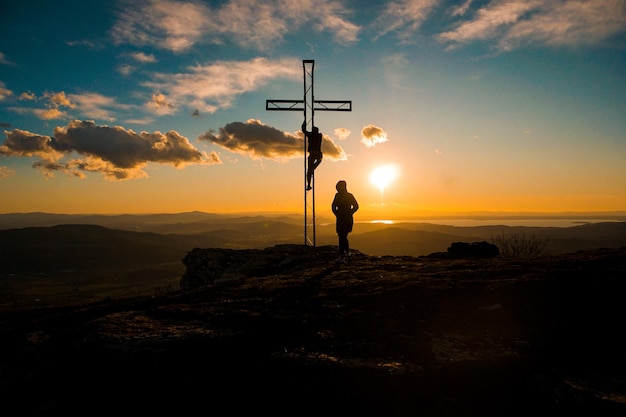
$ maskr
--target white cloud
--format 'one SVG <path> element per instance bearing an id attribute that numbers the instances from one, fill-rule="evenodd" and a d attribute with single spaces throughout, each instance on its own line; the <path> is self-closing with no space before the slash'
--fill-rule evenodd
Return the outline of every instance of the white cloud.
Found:
<path id="1" fill-rule="evenodd" d="M 131 54 L 130 54 L 133 59 L 138 62 L 143 63 L 153 63 L 157 61 L 155 56 L 152 54 L 148 54 L 141 52 L 136 52 Z"/>
<path id="2" fill-rule="evenodd" d="M 96 93 L 90 92 L 79 94 L 70 94 L 69 97 L 76 105 L 79 110 L 86 118 L 109 121 L 114 121 L 115 117 L 113 113 L 114 109 L 125 108 L 126 106 L 117 104 L 113 98 Z"/>
<path id="3" fill-rule="evenodd" d="M 520 21 L 513 26 L 499 43 L 500 50 L 508 50 L 525 43 L 534 43 L 558 46 L 562 45 L 571 46 L 596 44 L 616 34 L 626 32 L 626 3 L 621 0 L 594 0 L 578 1 L 570 0 L 562 2 L 550 2 L 539 12 L 527 19 Z"/>
<path id="4" fill-rule="evenodd" d="M 231 41 L 243 47 L 265 50 L 273 48 L 281 42 L 287 34 L 302 28 L 331 32 L 336 41 L 343 44 L 355 42 L 360 28 L 345 18 L 350 13 L 339 0 L 322 0 L 315 2 L 304 0 L 276 0 L 272 1 L 230 0 L 214 8 L 199 1 L 156 0 L 150 1 L 143 0 L 129 3 L 125 9 L 119 13 L 111 34 L 115 44 L 127 43 L 139 46 L 154 46 L 174 52 L 184 52 L 200 41 L 220 44 Z"/>
<path id="5" fill-rule="evenodd" d="M 414 35 L 422 25 L 436 6 L 440 4 L 442 0 L 400 0 L 389 2 L 381 15 L 374 21 L 374 25 L 380 29 L 377 38 L 393 32 L 395 32 L 401 41 L 410 41 Z"/>
<path id="6" fill-rule="evenodd" d="M 344 18 L 351 13 L 338 1 L 322 1 L 311 4 L 310 2 L 301 2 L 302 4 L 311 5 L 311 10 L 303 10 L 300 12 L 308 13 L 313 19 L 317 20 L 316 26 L 320 32 L 328 31 L 332 33 L 335 41 L 341 44 L 351 44 L 358 41 L 358 36 L 361 28 L 356 24 Z"/>
<path id="7" fill-rule="evenodd" d="M 128 7 L 118 14 L 117 21 L 110 32 L 115 44 L 127 43 L 140 46 L 147 45 L 153 45 L 176 52 L 181 52 L 186 50 L 196 43 L 201 37 L 206 27 L 210 14 L 208 7 L 198 2 L 185 2 L 165 0 L 148 1 L 140 0 L 127 5 Z"/>
<path id="8" fill-rule="evenodd" d="M 290 58 L 285 58 L 278 60 L 270 60 L 263 58 L 258 58 L 248 61 L 218 61 L 208 65 L 199 65 L 189 68 L 189 72 L 173 74 L 160 73 L 154 75 L 154 81 L 144 83 L 144 85 L 167 96 L 170 104 L 178 108 L 183 106 L 198 110 L 205 113 L 214 113 L 217 109 L 229 107 L 237 96 L 248 92 L 254 91 L 274 79 L 285 79 L 300 80 L 302 76 L 301 61 Z"/>
<path id="9" fill-rule="evenodd" d="M 464 43 L 476 40 L 492 38 L 499 36 L 503 26 L 511 25 L 516 22 L 525 14 L 531 10 L 538 8 L 542 3 L 536 0 L 530 1 L 514 1 L 492 2 L 477 11 L 475 18 L 467 22 L 462 23 L 454 30 L 440 34 L 440 39 L 447 42 L 458 43 Z"/>
<path id="10" fill-rule="evenodd" d="M 461 16 L 465 14 L 469 9 L 472 2 L 472 0 L 466 0 L 463 4 L 455 6 L 453 6 L 451 12 L 449 13 L 453 16 Z"/>
<path id="11" fill-rule="evenodd" d="M 516 0 L 490 1 L 476 11 L 471 18 L 458 24 L 455 29 L 437 35 L 441 41 L 448 44 L 450 49 L 476 41 L 487 40 L 496 42 L 495 49 L 499 51 L 508 51 L 527 44 L 562 46 L 591 45 L 596 44 L 614 35 L 626 31 L 626 6 L 623 0 L 555 0 L 548 2 L 533 0 L 522 1 Z"/>

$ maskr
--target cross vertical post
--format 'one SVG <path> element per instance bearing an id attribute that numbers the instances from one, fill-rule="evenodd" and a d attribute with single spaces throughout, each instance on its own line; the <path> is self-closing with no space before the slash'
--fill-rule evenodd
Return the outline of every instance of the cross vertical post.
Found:
<path id="1" fill-rule="evenodd" d="M 303 111 L 305 130 L 310 131 L 308 126 L 315 126 L 314 120 L 315 110 L 322 111 L 351 111 L 352 107 L 352 102 L 343 100 L 315 100 L 314 91 L 314 60 L 303 60 L 303 100 L 266 100 L 266 111 Z M 306 133 L 303 140 L 304 150 L 304 242 L 305 246 L 311 245 L 316 247 L 315 208 L 315 171 L 313 171 L 311 186 L 311 204 L 309 205 L 309 194 L 306 189 L 307 185 L 307 150 L 308 146 Z M 309 209 L 311 214 L 309 219 Z"/>
<path id="2" fill-rule="evenodd" d="M 307 153 L 308 141 L 305 133 L 304 140 L 304 186 L 304 233 L 305 245 L 309 245 L 316 246 L 315 207 L 315 171 L 313 174 L 311 183 L 312 187 L 311 194 L 311 205 L 309 205 L 308 197 L 308 193 L 306 189 L 307 181 Z M 303 85 L 304 93 L 303 97 L 304 103 L 304 122 L 306 131 L 310 131 L 314 125 L 314 60 L 303 60 Z M 309 209 L 311 214 L 310 219 L 308 215 Z M 310 109 L 310 118 L 307 116 Z"/>

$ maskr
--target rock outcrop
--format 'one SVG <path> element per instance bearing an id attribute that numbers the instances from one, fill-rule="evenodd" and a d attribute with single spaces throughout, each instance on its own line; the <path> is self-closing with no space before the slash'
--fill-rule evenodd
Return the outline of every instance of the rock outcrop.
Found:
<path id="1" fill-rule="evenodd" d="M 182 261 L 187 268 L 180 282 L 181 289 L 194 288 L 212 284 L 224 280 L 242 279 L 248 277 L 259 277 L 289 273 L 297 275 L 299 271 L 307 270 L 321 263 L 325 264 L 333 261 L 338 256 L 338 247 L 329 245 L 315 247 L 292 244 L 285 244 L 261 249 L 249 249 L 195 248 L 188 253 Z M 446 252 L 432 254 L 428 257 L 437 258 L 460 259 L 485 259 L 499 257 L 499 248 L 491 243 L 484 242 L 453 242 Z M 365 257 L 360 251 L 351 250 L 352 258 L 357 259 Z"/>
<path id="2" fill-rule="evenodd" d="M 326 264 L 338 256 L 338 250 L 336 246 L 320 246 L 316 247 L 292 244 L 285 244 L 261 249 L 244 249 L 240 250 L 216 248 L 195 248 L 186 255 L 182 262 L 186 267 L 186 271 L 182 277 L 180 283 L 181 288 L 194 288 L 212 284 L 221 280 L 230 280 L 251 277 L 260 277 L 272 275 L 289 273 L 297 275 L 299 271 L 305 270 L 322 263 Z M 353 256 L 361 256 L 360 252 L 353 251 Z"/>

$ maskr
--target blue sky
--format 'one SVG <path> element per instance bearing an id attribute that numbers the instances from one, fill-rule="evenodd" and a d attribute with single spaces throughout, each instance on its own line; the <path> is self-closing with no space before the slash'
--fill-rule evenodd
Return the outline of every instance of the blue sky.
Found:
<path id="1" fill-rule="evenodd" d="M 0 1 L 0 212 L 127 213 L 203 211 L 216 212 L 301 211 L 304 191 L 303 113 L 266 111 L 266 99 L 303 99 L 303 60 L 315 60 L 314 89 L 316 100 L 352 100 L 352 112 L 315 112 L 315 123 L 324 134 L 324 159 L 315 175 L 315 198 L 320 214 L 328 209 L 338 180 L 344 179 L 361 204 L 363 216 L 401 218 L 431 213 L 607 211 L 626 210 L 626 4 L 624 0 L 515 1 L 427 0 L 370 2 L 352 1 L 28 1 Z M 382 185 L 371 181 L 371 173 L 383 165 L 396 174 Z"/>

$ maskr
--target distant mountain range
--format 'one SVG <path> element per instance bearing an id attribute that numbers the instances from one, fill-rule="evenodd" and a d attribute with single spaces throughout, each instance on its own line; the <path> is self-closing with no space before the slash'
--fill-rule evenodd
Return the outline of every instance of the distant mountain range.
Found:
<path id="1" fill-rule="evenodd" d="M 15 214 L 0 214 L 0 305 L 20 298 L 26 300 L 42 300 L 45 294 L 70 301 L 74 299 L 84 300 L 104 294 L 115 296 L 136 292 L 157 291 L 167 288 L 177 288 L 184 271 L 183 259 L 193 248 L 261 249 L 281 244 L 304 244 L 302 215 L 271 216 L 267 215 L 239 216 L 194 212 L 179 214 L 132 215 L 64 215 L 41 213 Z M 613 221 L 566 227 L 529 227 L 500 225 L 464 227 L 424 223 L 358 223 L 349 237 L 351 248 L 371 256 L 422 256 L 445 251 L 454 242 L 493 242 L 494 238 L 512 236 L 539 240 L 545 243 L 544 255 L 553 255 L 600 248 L 618 248 L 626 246 L 626 222 Z M 334 221 L 318 218 L 315 235 L 315 246 L 337 245 Z"/>
<path id="2" fill-rule="evenodd" d="M 25 259 L 21 268 L 67 267 L 66 262 L 77 266 L 98 265 L 130 266 L 137 263 L 168 262 L 180 260 L 190 250 L 196 247 L 249 248 L 263 248 L 285 243 L 305 243 L 301 215 L 268 216 L 239 216 L 192 212 L 177 214 L 131 215 L 65 215 L 42 213 L 12 214 L 0 214 L 0 271 L 7 272 Z M 545 254 L 557 254 L 604 247 L 614 248 L 626 245 L 626 222 L 610 222 L 592 223 L 569 227 L 529 227 L 496 225 L 467 227 L 408 222 L 391 224 L 375 223 L 358 223 L 349 238 L 351 247 L 369 255 L 418 256 L 444 251 L 455 241 L 492 241 L 497 237 L 516 235 L 546 241 Z M 334 221 L 318 218 L 315 233 L 315 245 L 336 245 Z"/>

